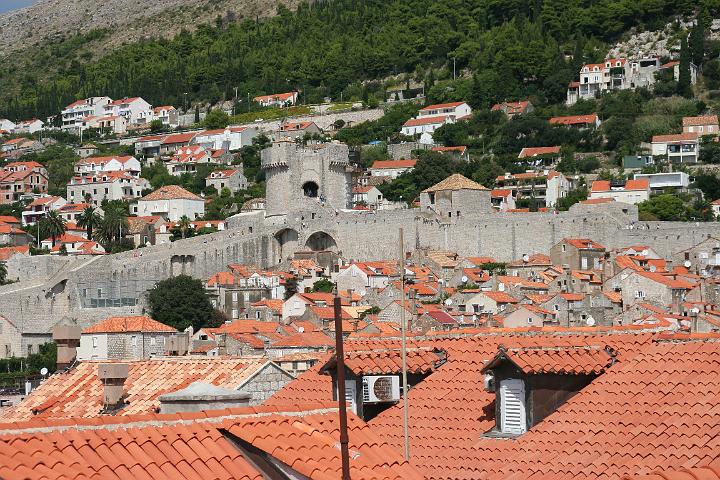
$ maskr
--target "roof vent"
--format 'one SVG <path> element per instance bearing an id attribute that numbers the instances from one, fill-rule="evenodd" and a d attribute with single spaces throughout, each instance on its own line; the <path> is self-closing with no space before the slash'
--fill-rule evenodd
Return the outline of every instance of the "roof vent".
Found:
<path id="1" fill-rule="evenodd" d="M 53 339 L 57 346 L 57 370 L 69 367 L 75 361 L 77 350 L 80 344 L 81 328 L 67 325 L 58 325 L 53 328 Z"/>

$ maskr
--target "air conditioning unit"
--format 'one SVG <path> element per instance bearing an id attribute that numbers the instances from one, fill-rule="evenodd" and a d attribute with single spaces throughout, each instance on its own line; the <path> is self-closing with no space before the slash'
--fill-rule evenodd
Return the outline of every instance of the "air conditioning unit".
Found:
<path id="1" fill-rule="evenodd" d="M 399 377 L 395 376 L 363 376 L 363 403 L 374 403 L 395 402 L 400 400 L 400 386 Z"/>

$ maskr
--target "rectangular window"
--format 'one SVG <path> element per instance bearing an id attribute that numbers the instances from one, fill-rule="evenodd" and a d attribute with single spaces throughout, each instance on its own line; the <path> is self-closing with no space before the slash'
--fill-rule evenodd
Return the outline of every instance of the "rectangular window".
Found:
<path id="1" fill-rule="evenodd" d="M 137 336 L 133 335 L 132 337 L 131 335 L 131 345 L 134 347 L 136 347 L 138 343 L 137 340 Z"/>
<path id="2" fill-rule="evenodd" d="M 237 302 L 238 298 L 238 293 L 237 291 L 233 291 L 232 294 L 232 300 L 233 302 Z"/>
<path id="3" fill-rule="evenodd" d="M 151 337 L 150 340 L 150 344 L 151 346 L 155 346 L 156 344 L 156 337 Z"/>
<path id="4" fill-rule="evenodd" d="M 98 346 L 98 337 L 94 337 L 96 336 L 92 337 L 92 344 L 93 348 L 97 348 Z"/>
<path id="5" fill-rule="evenodd" d="M 525 401 L 525 390 L 523 381 L 516 379 L 508 379 L 500 382 L 501 412 L 501 423 L 500 428 L 503 433 L 516 434 L 521 434 L 526 432 L 527 428 L 526 422 Z"/>
<path id="6" fill-rule="evenodd" d="M 238 318 L 238 309 L 232 309 L 232 318 L 234 319 Z"/>

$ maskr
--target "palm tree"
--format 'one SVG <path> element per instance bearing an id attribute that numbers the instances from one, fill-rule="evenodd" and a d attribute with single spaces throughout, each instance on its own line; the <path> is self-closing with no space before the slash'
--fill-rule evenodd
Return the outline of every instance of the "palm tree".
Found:
<path id="1" fill-rule="evenodd" d="M 87 232 L 87 236 L 88 240 L 92 240 L 93 230 L 99 226 L 102 221 L 102 217 L 96 212 L 94 206 L 88 205 L 78 217 L 77 221 L 77 225 L 82 228 L 86 228 Z"/>
<path id="2" fill-rule="evenodd" d="M 64 234 L 66 230 L 64 221 L 57 211 L 49 211 L 40 221 L 40 228 L 43 235 L 41 236 L 49 236 L 52 240 L 52 247 L 55 247 L 56 239 Z"/>
<path id="3" fill-rule="evenodd" d="M 104 215 L 101 220 L 97 225 L 96 232 L 96 236 L 100 243 L 109 251 L 113 243 L 118 242 L 127 234 L 129 227 L 127 218 L 128 214 L 126 206 L 121 202 L 117 203 L 112 201 L 104 205 Z"/>
<path id="4" fill-rule="evenodd" d="M 178 222 L 178 226 L 181 231 L 181 232 L 182 239 L 186 239 L 187 233 L 191 226 L 191 222 L 189 218 L 187 216 L 183 215 L 179 220 Z"/>

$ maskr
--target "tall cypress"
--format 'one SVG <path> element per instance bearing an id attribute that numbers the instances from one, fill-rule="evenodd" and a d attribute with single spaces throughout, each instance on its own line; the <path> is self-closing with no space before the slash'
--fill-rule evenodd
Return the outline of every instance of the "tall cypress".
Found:
<path id="1" fill-rule="evenodd" d="M 679 94 L 687 98 L 692 98 L 692 93 L 690 63 L 691 56 L 688 45 L 687 39 L 683 36 L 681 40 L 681 44 L 679 68 L 678 93 Z"/>

